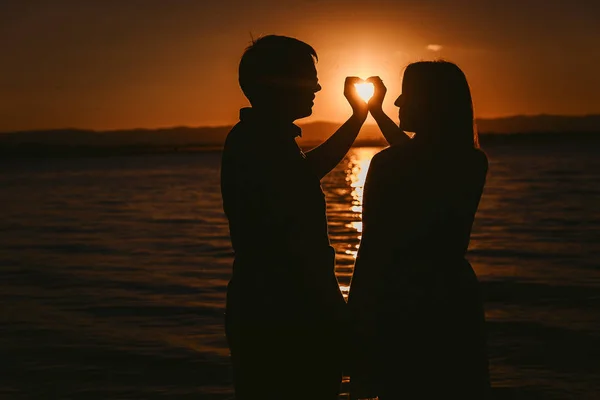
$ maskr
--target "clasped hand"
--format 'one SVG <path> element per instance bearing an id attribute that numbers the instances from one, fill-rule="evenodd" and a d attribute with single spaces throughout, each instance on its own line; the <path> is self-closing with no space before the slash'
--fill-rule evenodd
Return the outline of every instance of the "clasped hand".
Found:
<path id="1" fill-rule="evenodd" d="M 382 107 L 383 101 L 387 92 L 387 89 L 379 76 L 374 76 L 369 78 L 365 81 L 357 77 L 347 77 L 345 81 L 344 91 L 344 95 L 352 108 L 353 112 L 353 116 L 363 120 L 368 116 L 369 110 L 372 114 L 382 111 Z M 373 84 L 374 88 L 374 93 L 368 102 L 361 98 L 355 85 L 361 83 L 365 83 L 365 82 Z"/>

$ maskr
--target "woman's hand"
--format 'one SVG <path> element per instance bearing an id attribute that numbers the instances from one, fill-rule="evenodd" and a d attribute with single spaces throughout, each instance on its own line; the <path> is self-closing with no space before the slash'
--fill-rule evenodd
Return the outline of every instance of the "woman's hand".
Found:
<path id="1" fill-rule="evenodd" d="M 368 78 L 366 82 L 372 83 L 374 87 L 374 93 L 368 103 L 368 108 L 370 112 L 374 115 L 383 112 L 383 101 L 387 93 L 387 89 L 383 82 L 379 76 L 373 76 Z"/>
<path id="2" fill-rule="evenodd" d="M 368 104 L 360 97 L 356 88 L 355 84 L 364 82 L 363 80 L 357 77 L 347 77 L 345 81 L 344 90 L 344 95 L 352 108 L 353 112 L 353 116 L 363 122 L 367 117 L 369 109 Z"/>
<path id="3" fill-rule="evenodd" d="M 405 143 L 410 139 L 398 126 L 394 121 L 387 116 L 383 110 L 383 102 L 388 90 L 379 76 L 374 76 L 367 79 L 367 82 L 373 84 L 374 88 L 374 93 L 368 103 L 368 108 L 388 143 L 393 146 L 394 145 Z"/>

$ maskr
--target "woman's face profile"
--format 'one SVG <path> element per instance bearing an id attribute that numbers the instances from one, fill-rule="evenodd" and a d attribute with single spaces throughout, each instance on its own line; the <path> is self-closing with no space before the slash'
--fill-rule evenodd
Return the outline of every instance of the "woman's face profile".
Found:
<path id="1" fill-rule="evenodd" d="M 403 78 L 402 88 L 402 92 L 395 102 L 395 106 L 399 107 L 399 113 L 400 127 L 403 131 L 414 132 L 418 129 L 418 124 L 416 110 L 417 112 L 415 101 L 417 100 L 414 94 L 414 85 L 411 78 L 405 74 Z"/>

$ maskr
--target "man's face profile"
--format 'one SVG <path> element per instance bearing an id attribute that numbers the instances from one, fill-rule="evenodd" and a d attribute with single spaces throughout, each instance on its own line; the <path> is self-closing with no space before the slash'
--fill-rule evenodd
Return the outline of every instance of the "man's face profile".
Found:
<path id="1" fill-rule="evenodd" d="M 275 95 L 280 106 L 292 118 L 297 119 L 307 117 L 311 115 L 316 93 L 322 89 L 318 81 L 317 72 L 312 58 L 308 58 L 307 60 L 300 63 L 286 76 L 277 79 L 275 83 Z"/>

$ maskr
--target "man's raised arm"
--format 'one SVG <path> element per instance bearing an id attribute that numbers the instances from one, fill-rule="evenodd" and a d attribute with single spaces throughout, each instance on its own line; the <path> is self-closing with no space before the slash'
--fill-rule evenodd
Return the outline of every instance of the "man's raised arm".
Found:
<path id="1" fill-rule="evenodd" d="M 353 111 L 352 115 L 333 135 L 322 144 L 306 153 L 306 157 L 316 174 L 321 179 L 334 168 L 343 158 L 350 149 L 367 117 L 368 113 L 368 107 L 366 102 L 360 98 L 356 89 L 355 84 L 363 81 L 357 77 L 347 77 L 345 81 L 344 94 L 351 106 Z"/>

